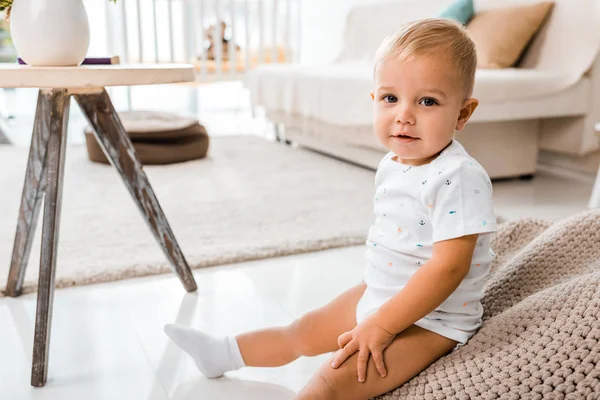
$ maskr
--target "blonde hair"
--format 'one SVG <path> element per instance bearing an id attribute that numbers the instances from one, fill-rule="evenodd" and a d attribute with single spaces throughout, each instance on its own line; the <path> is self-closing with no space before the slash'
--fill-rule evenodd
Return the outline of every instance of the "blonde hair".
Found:
<path id="1" fill-rule="evenodd" d="M 463 83 L 466 97 L 470 97 L 473 90 L 477 60 L 475 45 L 465 28 L 456 21 L 443 18 L 428 18 L 407 23 L 403 25 L 383 41 L 377 51 L 375 58 L 375 67 L 379 62 L 390 58 L 405 61 L 409 61 L 419 56 L 445 55 L 455 69 Z"/>

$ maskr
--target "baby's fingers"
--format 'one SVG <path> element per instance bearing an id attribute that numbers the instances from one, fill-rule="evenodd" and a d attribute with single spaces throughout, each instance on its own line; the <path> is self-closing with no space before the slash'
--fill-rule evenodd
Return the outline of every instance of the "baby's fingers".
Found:
<path id="1" fill-rule="evenodd" d="M 337 351 L 333 361 L 331 363 L 331 368 L 336 368 L 340 366 L 343 362 L 355 353 L 358 349 L 358 345 L 356 341 L 352 341 L 343 348 Z"/>
<path id="2" fill-rule="evenodd" d="M 383 355 L 381 351 L 373 351 L 372 354 L 373 360 L 375 364 L 377 370 L 383 379 L 387 374 L 383 358 Z"/>
<path id="3" fill-rule="evenodd" d="M 359 351 L 357 363 L 357 367 L 358 381 L 360 382 L 364 382 L 366 378 L 367 365 L 369 357 L 369 349 L 366 347 L 359 349 Z"/>
<path id="4" fill-rule="evenodd" d="M 338 337 L 338 345 L 340 348 L 344 348 L 352 339 L 352 331 L 349 331 L 344 333 Z"/>

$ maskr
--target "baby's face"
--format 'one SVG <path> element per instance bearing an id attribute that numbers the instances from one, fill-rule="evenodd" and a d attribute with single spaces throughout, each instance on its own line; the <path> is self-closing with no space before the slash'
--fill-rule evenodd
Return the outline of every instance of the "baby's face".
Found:
<path id="1" fill-rule="evenodd" d="M 477 99 L 465 99 L 463 86 L 456 71 L 450 67 L 450 63 L 443 57 L 417 57 L 407 62 L 390 59 L 378 63 L 375 70 L 375 90 L 372 94 L 374 102 L 374 130 L 379 141 L 398 156 L 396 161 L 416 166 L 425 164 L 433 160 L 452 140 L 455 130 L 461 130 L 477 105 Z"/>

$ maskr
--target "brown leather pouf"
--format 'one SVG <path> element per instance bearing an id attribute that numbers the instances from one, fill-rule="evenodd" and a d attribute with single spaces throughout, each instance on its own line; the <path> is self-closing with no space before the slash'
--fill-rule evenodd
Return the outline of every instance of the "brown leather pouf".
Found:
<path id="1" fill-rule="evenodd" d="M 153 165 L 168 164 L 188 161 L 205 157 L 209 147 L 209 139 L 206 129 L 195 119 L 162 112 L 150 111 L 125 111 L 118 114 L 143 165 Z M 89 159 L 94 162 L 110 164 L 95 137 L 92 129 L 88 127 L 85 131 L 86 143 Z"/>

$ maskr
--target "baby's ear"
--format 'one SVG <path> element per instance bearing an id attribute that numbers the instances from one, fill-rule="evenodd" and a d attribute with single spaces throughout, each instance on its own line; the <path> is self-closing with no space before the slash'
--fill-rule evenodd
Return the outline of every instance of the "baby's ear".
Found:
<path id="1" fill-rule="evenodd" d="M 370 92 L 370 97 L 371 95 L 372 100 L 374 100 L 374 92 Z"/>
<path id="2" fill-rule="evenodd" d="M 470 118 L 480 102 L 474 98 L 470 98 L 465 100 L 461 109 L 460 112 L 455 129 L 458 131 L 462 130 Z"/>

